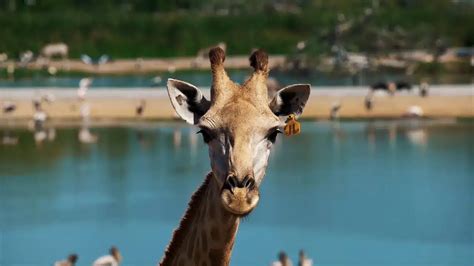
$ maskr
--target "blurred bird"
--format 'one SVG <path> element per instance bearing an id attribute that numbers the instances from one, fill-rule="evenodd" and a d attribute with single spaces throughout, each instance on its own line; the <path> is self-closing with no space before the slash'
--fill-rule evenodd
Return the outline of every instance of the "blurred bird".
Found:
<path id="1" fill-rule="evenodd" d="M 297 50 L 300 51 L 304 50 L 306 47 L 306 41 L 299 41 L 296 46 Z"/>
<path id="2" fill-rule="evenodd" d="M 421 97 L 425 97 L 428 96 L 429 84 L 426 82 L 422 82 L 419 87 L 420 89 L 419 88 L 420 95 Z"/>
<path id="3" fill-rule="evenodd" d="M 153 76 L 152 82 L 152 86 L 156 86 L 160 85 L 162 81 L 162 77 L 158 75 L 154 77 Z"/>
<path id="4" fill-rule="evenodd" d="M 304 250 L 300 250 L 299 253 L 299 259 L 298 266 L 312 266 L 313 264 L 313 260 L 309 258 L 307 258 L 304 252 Z"/>
<path id="5" fill-rule="evenodd" d="M 46 120 L 47 119 L 47 115 L 43 110 L 41 106 L 41 101 L 34 98 L 33 103 L 34 112 L 33 116 L 33 120 L 35 128 L 41 128 Z"/>
<path id="6" fill-rule="evenodd" d="M 82 78 L 79 83 L 79 87 L 77 91 L 77 95 L 80 100 L 84 100 L 86 95 L 89 88 L 92 83 L 92 79 L 90 78 Z"/>
<path id="7" fill-rule="evenodd" d="M 396 82 L 379 82 L 375 83 L 370 86 L 370 89 L 372 92 L 377 91 L 385 91 L 392 95 L 397 91 L 403 91 L 401 90 L 411 91 L 412 87 L 412 86 L 409 82 L 403 81 L 398 81 Z"/>
<path id="8" fill-rule="evenodd" d="M 47 138 L 47 134 L 44 128 L 44 124 L 47 119 L 47 115 L 43 110 L 41 106 L 41 101 L 37 99 L 34 99 L 32 103 L 33 103 L 34 112 L 33 115 L 33 120 L 34 138 L 36 142 L 37 143 L 41 143 Z"/>
<path id="9" fill-rule="evenodd" d="M 341 104 L 338 102 L 334 102 L 332 105 L 330 112 L 330 119 L 333 120 L 339 117 L 338 113 L 341 107 Z"/>
<path id="10" fill-rule="evenodd" d="M 140 117 L 142 116 L 146 105 L 146 101 L 145 100 L 141 100 L 139 104 L 136 108 L 136 115 Z"/>
<path id="11" fill-rule="evenodd" d="M 110 56 L 105 54 L 101 55 L 97 60 L 95 60 L 90 56 L 86 54 L 82 54 L 80 57 L 82 62 L 88 65 L 100 65 L 108 63 L 110 60 Z"/>
<path id="12" fill-rule="evenodd" d="M 120 265 L 121 261 L 122 261 L 122 257 L 118 249 L 114 246 L 112 246 L 109 251 L 109 255 L 105 255 L 101 257 L 94 261 L 93 266 L 116 266 Z"/>
<path id="13" fill-rule="evenodd" d="M 4 133 L 3 137 L 2 138 L 1 144 L 6 145 L 14 145 L 18 144 L 18 139 L 19 138 L 10 136 L 10 132 L 9 132 L 8 128 L 7 128 Z M 10 102 L 4 102 L 2 106 L 2 108 L 3 114 L 7 117 L 8 117 L 16 110 L 16 106 L 14 103 Z"/>
<path id="14" fill-rule="evenodd" d="M 55 266 L 74 266 L 78 259 L 78 255 L 76 254 L 70 254 L 67 258 L 67 259 L 55 262 L 54 265 Z"/>
<path id="15" fill-rule="evenodd" d="M 408 108 L 404 115 L 406 117 L 422 117 L 424 114 L 423 110 L 420 106 L 414 105 Z"/>
<path id="16" fill-rule="evenodd" d="M 16 104 L 15 104 L 11 102 L 4 102 L 2 108 L 3 113 L 5 114 L 9 114 L 13 113 L 16 109 L 17 108 Z"/>
<path id="17" fill-rule="evenodd" d="M 98 136 L 91 133 L 88 127 L 81 127 L 81 128 L 78 135 L 78 140 L 82 143 L 87 144 L 96 143 L 98 139 Z"/>
<path id="18" fill-rule="evenodd" d="M 370 94 L 366 95 L 364 102 L 366 110 L 370 111 L 372 109 L 373 105 L 373 101 L 372 97 L 373 97 L 372 93 L 368 93 Z"/>
<path id="19" fill-rule="evenodd" d="M 97 63 L 99 65 L 105 64 L 109 62 L 110 58 L 108 55 L 104 54 L 105 55 L 101 55 L 98 60 Z"/>
<path id="20" fill-rule="evenodd" d="M 273 266 L 293 266 L 292 262 L 291 261 L 287 255 L 284 251 L 280 251 L 278 255 L 278 261 L 273 262 L 272 265 Z"/>
<path id="21" fill-rule="evenodd" d="M 85 54 L 82 54 L 80 57 L 82 62 L 86 64 L 91 65 L 93 64 L 93 61 L 91 57 Z"/>

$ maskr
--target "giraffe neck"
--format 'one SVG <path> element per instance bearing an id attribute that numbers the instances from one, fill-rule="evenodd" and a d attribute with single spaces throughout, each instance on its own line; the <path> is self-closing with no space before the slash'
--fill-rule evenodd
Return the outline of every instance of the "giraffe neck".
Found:
<path id="1" fill-rule="evenodd" d="M 207 176 L 204 182 L 192 196 L 187 210 L 180 223 L 178 228 L 174 231 L 172 239 L 160 264 L 162 266 L 175 265 L 179 266 L 183 265 L 229 265 L 231 253 L 239 223 L 239 218 L 225 210 L 222 205 L 220 197 L 220 188 L 211 171 Z"/>

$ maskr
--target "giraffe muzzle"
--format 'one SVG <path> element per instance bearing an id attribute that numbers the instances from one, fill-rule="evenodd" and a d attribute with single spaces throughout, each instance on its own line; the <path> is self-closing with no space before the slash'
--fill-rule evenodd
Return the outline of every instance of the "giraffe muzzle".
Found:
<path id="1" fill-rule="evenodd" d="M 240 216 L 244 216 L 250 213 L 256 206 L 259 200 L 259 192 L 257 187 L 255 183 L 255 179 L 251 176 L 247 176 L 240 180 L 234 175 L 231 175 L 227 177 L 222 189 L 221 196 L 222 202 L 226 210 L 236 215 Z"/>

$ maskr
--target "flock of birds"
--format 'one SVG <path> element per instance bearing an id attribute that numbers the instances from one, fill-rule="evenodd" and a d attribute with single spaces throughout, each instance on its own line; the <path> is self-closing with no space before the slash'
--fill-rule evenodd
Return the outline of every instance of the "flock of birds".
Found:
<path id="1" fill-rule="evenodd" d="M 50 128 L 45 127 L 45 122 L 49 118 L 43 107 L 43 103 L 50 104 L 55 101 L 55 96 L 50 93 L 46 93 L 34 98 L 32 102 L 34 113 L 29 127 L 34 131 L 34 138 L 36 143 L 41 143 L 47 140 L 51 141 L 55 139 L 56 133 L 54 128 Z M 77 90 L 77 98 L 80 104 L 80 113 L 82 120 L 81 126 L 78 135 L 78 140 L 82 143 L 96 143 L 99 137 L 90 131 L 90 106 L 86 99 L 87 93 L 93 81 L 91 78 L 82 78 L 79 83 L 79 87 Z M 409 91 L 413 89 L 412 85 L 406 82 L 379 82 L 370 86 L 369 91 L 364 101 L 364 105 L 367 111 L 371 111 L 374 106 L 374 95 L 380 92 L 393 96 L 396 92 Z M 14 102 L 3 102 L 2 110 L 7 122 L 18 107 Z M 419 117 L 423 116 L 423 111 L 420 106 L 414 105 L 408 108 L 405 113 L 405 117 Z M 19 139 L 11 135 L 7 128 L 4 133 L 1 144 L 8 145 L 16 145 Z M 342 106 L 341 102 L 334 102 L 330 108 L 329 114 L 329 118 L 333 120 L 337 119 Z M 135 107 L 135 113 L 137 117 L 141 117 L 145 111 L 146 105 L 146 100 L 141 100 Z M 429 85 L 425 82 L 422 82 L 419 86 L 419 93 L 421 97 L 427 97 Z M 275 90 L 273 85 L 269 84 L 269 93 Z"/>
<path id="2" fill-rule="evenodd" d="M 95 260 L 92 264 L 92 266 L 119 266 L 122 260 L 122 256 L 120 252 L 117 247 L 113 246 L 109 249 L 109 254 L 100 257 Z M 58 261 L 54 263 L 54 266 L 73 266 L 75 265 L 79 258 L 77 254 L 70 254 L 66 259 Z"/>
<path id="3" fill-rule="evenodd" d="M 92 264 L 92 266 L 119 266 L 123 259 L 121 254 L 117 247 L 113 246 L 109 249 L 109 254 L 100 257 L 95 260 Z M 285 252 L 281 251 L 278 255 L 278 260 L 273 262 L 270 266 L 293 266 L 293 264 Z M 76 254 L 71 254 L 65 259 L 61 260 L 54 263 L 54 266 L 74 266 L 80 257 Z M 313 260 L 307 257 L 304 251 L 300 249 L 299 254 L 298 266 L 313 266 Z"/>
<path id="4" fill-rule="evenodd" d="M 413 90 L 413 86 L 410 83 L 402 81 L 395 82 L 379 82 L 375 83 L 370 86 L 369 91 L 364 100 L 364 105 L 367 111 L 371 111 L 373 109 L 375 101 L 374 99 L 374 95 L 380 92 L 384 94 L 388 94 L 391 96 L 395 95 L 396 92 L 404 92 L 402 91 L 410 92 Z M 409 107 L 405 112 L 404 117 L 420 117 L 424 114 L 423 110 L 420 106 L 414 105 Z M 331 120 L 337 119 L 339 116 L 339 112 L 342 106 L 341 102 L 335 102 L 331 105 L 329 116 Z M 419 95 L 422 97 L 428 97 L 429 86 L 427 82 L 422 82 L 419 86 Z"/>
<path id="5" fill-rule="evenodd" d="M 44 123 L 48 120 L 48 115 L 44 109 L 42 104 L 52 104 L 55 100 L 55 96 L 51 92 L 39 95 L 32 100 L 32 105 L 34 112 L 31 120 L 29 124 L 29 128 L 34 131 L 34 139 L 37 144 L 39 144 L 47 140 L 51 141 L 55 139 L 56 135 L 55 129 L 51 127 L 46 127 Z M 79 83 L 79 87 L 76 93 L 80 106 L 79 110 L 82 121 L 78 136 L 78 140 L 82 143 L 96 143 L 99 137 L 90 131 L 90 105 L 86 100 L 87 93 L 93 81 L 91 78 L 82 78 Z M 16 104 L 10 101 L 5 101 L 2 105 L 2 111 L 7 124 L 11 117 L 18 107 Z M 7 127 L 0 143 L 4 145 L 14 145 L 18 144 L 18 138 L 11 135 L 11 134 Z M 135 113 L 137 117 L 141 117 L 144 112 L 146 104 L 146 100 L 141 100 L 135 108 Z"/>
<path id="6" fill-rule="evenodd" d="M 293 264 L 291 260 L 288 256 L 284 251 L 282 251 L 278 253 L 278 259 L 271 264 L 271 266 L 293 266 Z M 307 257 L 303 249 L 299 251 L 298 262 L 297 266 L 313 266 L 313 261 L 312 259 Z"/>

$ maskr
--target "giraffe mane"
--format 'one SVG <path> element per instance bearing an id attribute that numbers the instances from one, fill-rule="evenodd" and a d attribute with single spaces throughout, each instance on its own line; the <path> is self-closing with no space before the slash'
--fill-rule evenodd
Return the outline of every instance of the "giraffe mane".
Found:
<path id="1" fill-rule="evenodd" d="M 188 207 L 183 216 L 178 227 L 173 231 L 172 239 L 170 243 L 166 249 L 164 256 L 159 265 L 167 265 L 172 262 L 176 255 L 177 251 L 180 247 L 185 237 L 185 228 L 191 226 L 193 218 L 197 215 L 198 207 L 202 200 L 208 187 L 212 177 L 212 172 L 207 174 L 207 175 L 204 181 L 200 186 L 193 194 L 188 204 Z"/>

